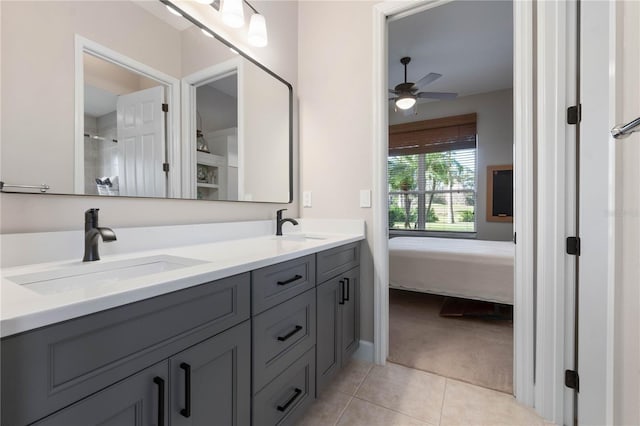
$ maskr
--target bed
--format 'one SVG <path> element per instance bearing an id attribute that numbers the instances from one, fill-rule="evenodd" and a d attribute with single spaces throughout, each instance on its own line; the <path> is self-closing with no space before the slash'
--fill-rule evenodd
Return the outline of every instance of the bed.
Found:
<path id="1" fill-rule="evenodd" d="M 421 292 L 508 304 L 513 304 L 514 247 L 513 242 L 423 237 L 397 237 L 389 240 L 389 249 L 390 287 Z"/>

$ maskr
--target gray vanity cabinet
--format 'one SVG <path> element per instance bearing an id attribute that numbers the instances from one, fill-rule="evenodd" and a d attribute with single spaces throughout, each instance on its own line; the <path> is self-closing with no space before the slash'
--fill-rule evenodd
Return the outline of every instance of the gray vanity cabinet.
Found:
<path id="1" fill-rule="evenodd" d="M 117 383 L 122 383 L 150 366 L 166 361 L 177 354 L 249 319 L 250 315 L 250 274 L 238 275 L 44 327 L 2 339 L 1 351 L 2 425 L 19 426 L 29 424 L 106 390 Z M 242 355 L 236 368 L 246 371 L 250 370 L 250 355 Z M 239 345 L 249 353 L 250 339 L 249 332 L 245 332 L 246 343 Z M 248 389 L 250 377 L 241 375 L 247 382 L 245 399 L 251 398 Z"/>
<path id="2" fill-rule="evenodd" d="M 321 394 L 325 387 L 349 359 L 359 346 L 359 325 L 360 308 L 359 301 L 360 287 L 359 258 L 359 243 L 355 243 L 318 253 L 318 269 L 317 273 L 319 284 L 316 290 L 317 308 L 316 381 L 317 396 Z M 324 282 L 319 281 L 326 278 Z"/>

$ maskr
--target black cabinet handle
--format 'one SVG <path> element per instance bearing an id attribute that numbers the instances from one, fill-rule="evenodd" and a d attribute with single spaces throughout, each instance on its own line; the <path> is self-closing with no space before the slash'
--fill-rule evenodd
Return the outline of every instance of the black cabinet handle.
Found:
<path id="1" fill-rule="evenodd" d="M 295 276 L 287 280 L 283 281 L 279 281 L 278 280 L 277 285 L 286 285 L 294 282 L 302 278 L 302 276 L 298 274 L 295 275 Z"/>
<path id="2" fill-rule="evenodd" d="M 349 301 L 350 299 L 350 279 L 348 278 L 344 278 L 346 285 L 346 296 L 344 299 L 345 301 Z"/>
<path id="3" fill-rule="evenodd" d="M 301 395 L 302 391 L 301 389 L 295 387 L 294 394 L 283 406 L 279 405 L 277 406 L 277 410 L 283 412 Z"/>
<path id="4" fill-rule="evenodd" d="M 296 325 L 294 329 L 290 332 L 288 333 L 284 336 L 278 336 L 277 339 L 279 341 L 285 341 L 292 337 L 294 335 L 301 330 L 302 330 L 303 327 L 299 325 Z"/>
<path id="5" fill-rule="evenodd" d="M 165 399 L 165 381 L 160 377 L 155 376 L 153 380 L 154 383 L 158 385 L 158 426 L 164 426 Z"/>
<path id="6" fill-rule="evenodd" d="M 191 414 L 191 366 L 184 362 L 180 364 L 180 368 L 184 370 L 185 374 L 185 408 L 180 410 L 180 414 L 185 418 L 189 418 Z"/>
<path id="7" fill-rule="evenodd" d="M 345 303 L 345 282 L 342 280 L 339 281 L 340 287 L 340 293 L 339 297 L 340 297 L 339 303 L 340 305 L 344 305 Z"/>

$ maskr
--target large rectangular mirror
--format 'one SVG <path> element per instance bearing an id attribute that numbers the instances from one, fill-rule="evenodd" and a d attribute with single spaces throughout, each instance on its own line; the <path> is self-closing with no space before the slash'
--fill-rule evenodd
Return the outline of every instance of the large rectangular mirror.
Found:
<path id="1" fill-rule="evenodd" d="M 47 193 L 105 196 L 160 197 L 213 200 L 230 200 L 286 203 L 292 200 L 292 89 L 290 84 L 225 41 L 218 40 L 198 22 L 188 15 L 174 16 L 161 1 L 25 1 L 1 1 L 2 130 L 0 181 L 4 182 L 4 191 L 38 192 L 41 183 Z M 36 186 L 31 189 L 13 185 Z"/>

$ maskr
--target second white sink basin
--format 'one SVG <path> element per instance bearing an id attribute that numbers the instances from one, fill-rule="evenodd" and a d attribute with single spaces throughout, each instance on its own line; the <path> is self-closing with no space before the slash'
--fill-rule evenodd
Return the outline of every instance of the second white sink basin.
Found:
<path id="1" fill-rule="evenodd" d="M 109 284 L 140 277 L 201 264 L 206 262 L 200 260 L 166 255 L 148 257 L 109 262 L 99 262 L 85 263 L 47 271 L 14 276 L 9 276 L 5 278 L 30 290 L 43 295 L 57 294 L 85 287 Z"/>

